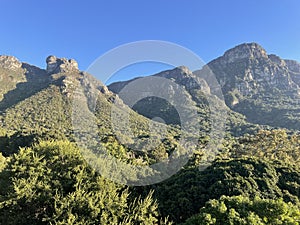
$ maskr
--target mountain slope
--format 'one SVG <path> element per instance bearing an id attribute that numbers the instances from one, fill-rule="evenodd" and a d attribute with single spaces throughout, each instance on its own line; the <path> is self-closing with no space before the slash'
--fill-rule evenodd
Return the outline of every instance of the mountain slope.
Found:
<path id="1" fill-rule="evenodd" d="M 238 135 L 248 132 L 256 128 L 253 124 L 257 124 L 262 127 L 266 126 L 279 127 L 295 130 L 300 130 L 300 64 L 292 60 L 284 60 L 273 54 L 268 55 L 262 47 L 256 43 L 245 43 L 237 46 L 225 52 L 224 55 L 212 61 L 201 69 L 193 72 L 189 71 L 186 67 L 180 67 L 153 75 L 170 79 L 182 86 L 188 91 L 192 99 L 200 106 L 199 109 L 203 109 L 203 103 L 205 103 L 205 95 L 210 94 L 219 96 L 211 85 L 206 85 L 209 80 L 209 74 L 213 74 L 216 78 L 222 90 L 226 104 L 230 108 L 227 124 L 233 134 Z M 118 93 L 131 82 L 135 81 L 135 79 L 128 81 L 114 83 L 108 86 L 111 91 Z M 145 102 L 136 106 L 135 110 L 149 118 L 151 116 L 146 113 L 151 111 L 151 106 L 148 109 Z"/>
<path id="2" fill-rule="evenodd" d="M 300 112 L 299 65 L 296 61 L 288 60 L 284 60 L 274 54 L 268 55 L 264 49 L 259 45 L 255 43 L 249 43 L 240 45 L 225 52 L 224 55 L 214 60 L 208 64 L 209 68 L 214 72 L 222 88 L 227 105 L 232 109 L 246 116 L 249 122 L 297 130 L 299 130 L 300 126 L 299 120 Z M 196 71 L 198 74 L 200 71 Z"/>
<path id="3" fill-rule="evenodd" d="M 76 62 L 72 60 L 62 59 L 51 56 L 47 58 L 47 69 L 43 70 L 23 63 L 16 74 L 20 76 L 19 80 L 11 82 L 11 90 L 3 91 L 4 97 L 0 104 L 1 108 L 0 113 L 0 148 L 4 155 L 8 155 L 18 150 L 20 146 L 28 146 L 41 139 L 67 139 L 81 143 L 89 143 L 84 147 L 90 147 L 97 143 L 104 146 L 110 154 L 121 160 L 140 165 L 149 164 L 168 158 L 176 148 L 183 149 L 178 139 L 183 133 L 175 127 L 167 126 L 161 123 L 150 120 L 136 113 L 127 106 L 114 94 L 107 89 L 102 83 L 86 73 L 79 71 Z M 4 68 L 3 77 L 8 77 L 15 72 L 14 68 Z M 90 130 L 84 123 L 84 118 L 92 119 L 94 130 Z M 124 120 L 125 116 L 129 116 L 129 121 Z M 78 109 L 81 114 L 74 115 Z M 75 117 L 79 115 L 83 117 Z"/>
<path id="4" fill-rule="evenodd" d="M 209 80 L 206 76 L 206 73 L 201 75 L 191 72 L 186 66 L 181 66 L 170 70 L 164 71 L 152 76 L 154 77 L 165 78 L 174 82 L 184 89 L 184 93 L 190 98 L 192 102 L 190 105 L 194 105 L 196 107 L 198 123 L 200 123 L 201 130 L 205 130 L 207 134 L 211 129 L 211 121 L 214 119 L 210 117 L 215 114 L 215 119 L 219 120 L 227 117 L 226 124 L 226 130 L 231 132 L 234 135 L 238 136 L 248 132 L 252 133 L 257 127 L 256 125 L 246 122 L 245 117 L 242 115 L 231 110 L 223 104 L 222 96 L 215 95 L 208 84 Z M 157 93 L 153 93 L 153 97 L 149 97 L 141 100 L 134 105 L 133 109 L 139 113 L 149 118 L 160 117 L 165 120 L 166 123 L 173 124 L 180 124 L 180 118 L 174 107 L 171 107 L 171 103 L 161 99 L 154 97 Z M 128 85 L 133 84 L 137 81 L 138 77 L 132 80 L 113 83 L 108 86 L 111 91 L 118 94 Z M 170 87 L 161 87 L 161 91 Z M 129 103 L 124 99 L 123 99 L 125 104 Z M 210 73 L 209 69 L 205 72 Z M 210 111 L 214 109 L 216 110 L 214 112 Z M 218 126 L 222 126 L 221 122 Z"/>
<path id="5" fill-rule="evenodd" d="M 299 63 L 269 55 L 257 44 L 244 44 L 229 51 L 200 70 L 191 73 L 187 67 L 180 67 L 145 78 L 110 85 L 110 89 L 119 94 L 109 91 L 107 87 L 87 73 L 79 71 L 76 61 L 52 56 L 47 57 L 47 70 L 19 62 L 12 57 L 0 57 L 1 84 L 0 119 L 0 224 L 47 224 L 50 220 L 53 224 L 80 223 L 103 224 L 123 222 L 127 224 L 168 224 L 158 221 L 166 217 L 178 224 L 207 223 L 218 223 L 242 221 L 263 221 L 267 224 L 290 222 L 295 224 L 300 218 L 299 204 L 300 170 L 299 165 L 300 135 L 282 129 L 262 130 L 254 134 L 248 134 L 264 126 L 245 121 L 256 121 L 261 124 L 279 125 L 297 128 L 297 123 L 299 72 Z M 222 101 L 222 97 L 210 78 L 212 69 L 220 83 L 227 105 Z M 274 110 L 284 110 L 294 116 L 295 122 L 290 118 L 286 120 L 283 115 Z M 254 202 L 260 202 L 253 213 L 248 213 Z M 227 116 L 225 133 L 222 125 Z M 245 215 L 231 213 L 244 211 Z M 20 150 L 19 146 L 32 146 Z M 154 205 L 151 196 L 157 201 Z M 127 184 L 120 185 L 110 181 Z"/>

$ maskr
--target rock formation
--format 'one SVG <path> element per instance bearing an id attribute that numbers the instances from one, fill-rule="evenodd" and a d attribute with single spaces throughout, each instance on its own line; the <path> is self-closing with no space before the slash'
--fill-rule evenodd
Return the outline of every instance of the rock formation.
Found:
<path id="1" fill-rule="evenodd" d="M 7 56 L 1 55 L 0 58 L 0 67 L 3 68 L 11 70 L 16 70 L 22 67 L 22 64 L 16 57 L 12 56 Z"/>
<path id="2" fill-rule="evenodd" d="M 290 68 L 297 70 L 299 69 L 298 65 L 292 62 L 284 60 L 274 54 L 268 55 L 264 49 L 259 45 L 255 43 L 250 43 L 246 44 L 243 44 L 236 47 L 225 52 L 224 55 L 214 60 L 208 64 L 216 76 L 225 94 L 232 91 L 240 92 L 239 93 L 244 96 L 251 96 L 255 94 L 274 89 L 285 90 L 295 90 L 299 88 L 291 74 Z"/>
<path id="3" fill-rule="evenodd" d="M 59 73 L 77 72 L 79 71 L 78 67 L 78 63 L 73 59 L 59 58 L 56 57 L 51 55 L 52 56 L 48 56 L 46 60 L 47 65 L 47 69 L 46 70 L 48 74 Z"/>

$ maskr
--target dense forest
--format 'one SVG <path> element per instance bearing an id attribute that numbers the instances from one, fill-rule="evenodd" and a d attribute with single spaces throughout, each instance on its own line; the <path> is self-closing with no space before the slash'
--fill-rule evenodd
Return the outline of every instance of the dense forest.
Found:
<path id="1" fill-rule="evenodd" d="M 84 160 L 75 144 L 67 140 L 55 141 L 45 141 L 37 140 L 30 144 L 31 147 L 23 147 L 5 157 L 1 156 L 0 191 L 1 224 L 298 224 L 300 217 L 300 169 L 298 164 L 300 135 L 289 136 L 284 130 L 261 131 L 254 135 L 246 135 L 237 139 L 232 139 L 223 154 L 204 170 L 200 171 L 197 165 L 201 160 L 201 153 L 195 151 L 194 156 L 182 170 L 167 180 L 154 185 L 138 187 L 130 187 L 114 183 L 108 179 L 102 177 Z M 14 143 L 12 138 L 8 143 Z"/>

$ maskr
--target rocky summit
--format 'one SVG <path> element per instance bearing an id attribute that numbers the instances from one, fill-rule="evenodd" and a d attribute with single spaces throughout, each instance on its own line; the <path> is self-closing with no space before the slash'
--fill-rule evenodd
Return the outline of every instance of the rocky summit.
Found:
<path id="1" fill-rule="evenodd" d="M 273 54 L 268 55 L 265 49 L 256 43 L 247 43 L 235 47 L 225 52 L 224 55 L 214 60 L 208 64 L 209 68 L 213 71 L 222 87 L 224 93 L 233 92 L 233 91 L 237 92 L 243 96 L 250 96 L 270 90 L 277 89 L 284 91 L 290 90 L 292 92 L 296 93 L 299 91 L 299 64 L 289 60 L 284 60 Z"/>
<path id="2" fill-rule="evenodd" d="M 195 75 L 188 67 L 184 66 L 180 66 L 173 69 L 167 70 L 154 75 L 155 77 L 159 77 L 169 79 L 180 85 L 184 86 L 188 91 L 194 89 L 200 89 L 204 92 L 209 93 L 210 89 L 206 81 Z M 116 93 L 119 93 L 126 85 L 134 80 L 139 79 L 140 78 L 135 78 L 135 79 L 127 81 L 117 82 L 110 84 L 109 87 L 110 90 Z M 171 87 L 165 87 L 168 88 L 173 88 Z"/>
<path id="3" fill-rule="evenodd" d="M 0 67 L 2 68 L 14 70 L 18 69 L 22 67 L 22 64 L 16 57 L 12 56 L 7 56 L 1 55 L 0 58 Z"/>
<path id="4" fill-rule="evenodd" d="M 78 66 L 78 64 L 74 59 L 58 58 L 56 56 L 50 55 L 52 56 L 48 56 L 46 60 L 47 65 L 47 69 L 46 70 L 48 74 L 60 73 L 69 72 L 77 72 L 79 71 Z"/>
<path id="5" fill-rule="evenodd" d="M 255 43 L 244 43 L 226 51 L 223 56 L 224 60 L 228 62 L 227 63 L 238 61 L 246 58 L 268 58 L 265 48 L 264 50 L 259 44 Z"/>
<path id="6" fill-rule="evenodd" d="M 170 79 L 185 89 L 184 94 L 194 101 L 193 105 L 201 108 L 205 99 L 208 95 L 224 99 L 226 104 L 231 110 L 233 117 L 239 117 L 240 121 L 244 120 L 241 116 L 246 117 L 247 123 L 265 125 L 276 127 L 282 127 L 290 129 L 298 129 L 300 125 L 300 63 L 294 60 L 283 59 L 276 55 L 268 53 L 263 47 L 256 43 L 244 43 L 226 51 L 223 55 L 210 62 L 202 68 L 196 71 L 192 71 L 185 66 L 180 66 L 170 70 L 163 71 L 152 76 L 156 77 Z M 4 110 L 52 84 L 58 85 L 62 93 L 66 96 L 71 96 L 72 91 L 78 82 L 82 80 L 86 76 L 78 69 L 78 63 L 73 59 L 61 58 L 51 55 L 46 60 L 46 69 L 41 69 L 26 63 L 22 63 L 16 58 L 12 56 L 0 56 L 0 101 L 0 110 Z M 123 88 L 133 80 L 111 83 L 108 88 L 104 85 L 99 85 L 102 94 L 109 96 L 116 96 L 112 99 L 119 99 L 115 94 L 119 93 Z M 145 113 L 150 111 L 146 103 L 155 101 L 150 97 L 147 101 L 140 103 L 140 108 L 134 109 L 138 112 L 150 118 L 152 116 Z M 166 82 L 162 89 L 169 90 L 170 93 L 175 93 L 174 88 L 177 86 L 172 87 Z M 177 125 L 178 119 L 174 120 L 170 115 L 174 112 L 169 110 L 168 119 Z M 217 88 L 212 81 L 211 75 L 214 75 L 221 89 Z M 165 110 L 172 109 L 171 105 L 166 105 Z M 162 103 L 157 99 L 158 103 L 155 107 Z"/>
<path id="7" fill-rule="evenodd" d="M 226 105 L 236 112 L 243 114 L 247 118 L 248 122 L 264 125 L 268 125 L 296 129 L 300 127 L 299 119 L 300 103 L 300 63 L 296 61 L 283 59 L 274 54 L 268 54 L 263 47 L 256 43 L 244 43 L 226 51 L 223 55 L 210 62 L 199 70 L 193 72 L 183 66 L 178 67 L 171 70 L 163 71 L 153 76 L 165 77 L 172 80 L 186 89 L 190 94 L 192 99 L 198 99 L 201 91 L 204 95 L 212 94 L 225 99 Z M 116 93 L 120 92 L 130 81 L 120 82 L 109 85 L 109 89 Z M 214 83 L 212 77 L 215 77 L 221 90 Z M 149 110 L 143 105 L 144 112 Z"/>

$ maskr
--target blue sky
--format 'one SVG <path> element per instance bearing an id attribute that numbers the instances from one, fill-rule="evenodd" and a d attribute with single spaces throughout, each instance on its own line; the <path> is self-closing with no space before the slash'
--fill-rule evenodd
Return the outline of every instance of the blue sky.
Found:
<path id="1" fill-rule="evenodd" d="M 85 70 L 94 60 L 109 50 L 125 43 L 142 40 L 160 40 L 172 42 L 184 46 L 197 54 L 206 62 L 222 55 L 224 51 L 241 43 L 248 42 L 258 42 L 270 53 L 274 53 L 284 58 L 300 60 L 300 0 L 287 0 L 283 1 L 275 0 L 212 0 L 208 1 L 194 0 L 111 0 L 107 1 L 95 0 L 78 1 L 74 0 L 26 0 L 1 0 L 0 5 L 1 24 L 0 41 L 0 55 L 13 55 L 21 60 L 45 68 L 45 58 L 51 54 L 60 57 L 75 58 L 78 62 L 81 70 Z M 161 68 L 152 65 L 153 72 Z M 136 69 L 140 73 L 152 72 Z"/>

